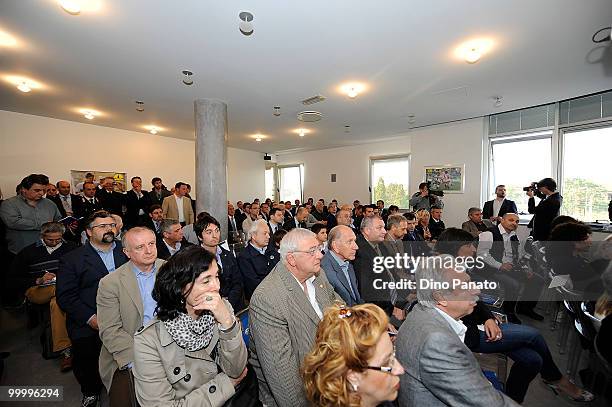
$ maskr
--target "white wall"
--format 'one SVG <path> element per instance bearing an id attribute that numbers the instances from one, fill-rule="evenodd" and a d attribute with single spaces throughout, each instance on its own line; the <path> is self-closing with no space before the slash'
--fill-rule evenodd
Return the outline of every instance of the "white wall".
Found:
<path id="1" fill-rule="evenodd" d="M 0 185 L 5 197 L 13 196 L 15 185 L 25 176 L 31 173 L 43 173 L 49 176 L 52 182 L 62 179 L 70 180 L 70 170 L 122 171 L 127 173 L 128 178 L 137 175 L 142 177 L 145 188 L 150 189 L 150 178 L 160 176 L 169 187 L 179 180 L 195 185 L 195 158 L 194 141 L 178 139 L 94 125 L 5 111 L 0 111 Z M 228 198 L 233 201 L 263 195 L 264 187 L 264 162 L 260 153 L 232 148 L 228 148 Z"/>
<path id="2" fill-rule="evenodd" d="M 328 200 L 334 198 L 338 199 L 340 203 L 351 203 L 355 198 L 363 202 L 369 202 L 369 157 L 410 153 L 410 183 L 409 188 L 412 193 L 416 191 L 420 182 L 424 180 L 424 167 L 429 165 L 452 164 L 465 164 L 465 190 L 463 194 L 447 194 L 444 198 L 445 205 L 444 218 L 447 226 L 459 226 L 467 217 L 467 209 L 472 206 L 480 206 L 482 145 L 484 124 L 484 118 L 478 118 L 443 125 L 439 125 L 415 130 L 394 140 L 346 147 L 287 154 L 277 154 L 276 159 L 278 164 L 304 164 L 304 197 L 324 198 Z M 337 173 L 337 183 L 331 183 L 329 176 L 333 173 Z"/>

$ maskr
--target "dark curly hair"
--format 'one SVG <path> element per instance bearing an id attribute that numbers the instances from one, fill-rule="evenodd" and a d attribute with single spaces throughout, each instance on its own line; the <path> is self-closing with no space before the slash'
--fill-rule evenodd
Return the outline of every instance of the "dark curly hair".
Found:
<path id="1" fill-rule="evenodd" d="M 184 293 L 182 292 L 189 283 L 193 284 L 200 274 L 208 270 L 212 263 L 216 261 L 214 255 L 199 246 L 194 245 L 181 250 L 171 257 L 161 267 L 157 274 L 152 294 L 153 299 L 157 302 L 157 306 L 156 310 L 158 319 L 162 321 L 171 320 L 177 317 L 179 313 L 186 313 L 185 299 L 189 294 L 191 289 Z"/>

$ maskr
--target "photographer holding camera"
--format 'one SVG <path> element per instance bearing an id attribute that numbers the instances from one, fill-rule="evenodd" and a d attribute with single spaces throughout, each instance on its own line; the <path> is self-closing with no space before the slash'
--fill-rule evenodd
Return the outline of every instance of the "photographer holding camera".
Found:
<path id="1" fill-rule="evenodd" d="M 428 212 L 432 206 L 438 206 L 439 208 L 443 208 L 443 203 L 440 197 L 443 196 L 443 192 L 430 190 L 430 182 L 423 182 L 419 184 L 419 192 L 417 192 L 410 198 L 409 204 L 415 212 L 421 209 L 426 209 Z"/>
<path id="2" fill-rule="evenodd" d="M 560 195 L 556 190 L 557 186 L 556 182 L 551 178 L 545 178 L 540 181 L 532 183 L 529 187 L 522 188 L 529 195 L 528 208 L 529 213 L 534 215 L 529 224 L 528 227 L 532 228 L 531 235 L 535 240 L 540 241 L 548 240 L 550 233 L 552 220 L 559 215 L 562 199 Z M 534 195 L 542 199 L 536 207 L 535 203 Z"/>

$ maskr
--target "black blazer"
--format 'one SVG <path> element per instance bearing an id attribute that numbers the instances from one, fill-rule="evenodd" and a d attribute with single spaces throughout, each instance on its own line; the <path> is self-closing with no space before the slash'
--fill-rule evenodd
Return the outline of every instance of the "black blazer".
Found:
<path id="1" fill-rule="evenodd" d="M 554 193 L 543 200 L 542 199 L 536 207 L 535 200 L 532 196 L 528 201 L 528 210 L 530 214 L 534 214 L 530 224 L 532 228 L 531 234 L 534 238 L 534 240 L 541 241 L 548 240 L 551 230 L 550 226 L 553 219 L 558 216 L 562 202 L 562 198 L 559 193 Z"/>
<path id="2" fill-rule="evenodd" d="M 432 251 L 421 235 L 415 231 L 414 234 L 408 233 L 403 237 L 405 253 L 406 253 L 410 256 L 418 257 L 419 256 L 427 256 L 431 255 Z"/>
<path id="3" fill-rule="evenodd" d="M 151 204 L 157 204 L 161 206 L 165 197 L 170 196 L 172 193 L 170 191 L 163 189 L 161 191 L 161 198 L 158 199 L 156 191 L 152 189 L 149 194 Z"/>
<path id="4" fill-rule="evenodd" d="M 171 256 L 169 250 L 166 245 L 161 234 L 156 236 L 157 258 L 165 260 L 169 259 Z M 184 237 L 181 242 L 181 248 L 178 250 L 180 251 L 187 247 L 192 245 L 192 243 L 188 242 Z"/>
<path id="5" fill-rule="evenodd" d="M 486 320 L 495 318 L 494 316 L 486 304 L 481 301 L 477 301 L 472 313 L 461 318 L 462 322 L 466 325 L 467 329 L 464 341 L 465 345 L 472 351 L 478 349 L 480 341 L 480 335 L 478 325 L 484 324 Z"/>
<path id="6" fill-rule="evenodd" d="M 243 295 L 242 278 L 237 260 L 232 252 L 220 247 L 221 251 L 220 255 L 221 261 L 220 267 L 221 267 L 220 276 L 220 295 L 225 298 L 227 298 L 236 313 L 244 308 Z"/>
<path id="7" fill-rule="evenodd" d="M 505 199 L 502 203 L 499 212 L 498 216 L 501 217 L 507 213 L 518 213 L 518 211 L 515 202 L 511 200 Z M 493 200 L 485 202 L 482 213 L 484 219 L 489 220 L 493 215 Z"/>
<path id="8" fill-rule="evenodd" d="M 109 193 L 104 189 L 97 189 L 96 196 L 100 202 L 101 207 L 108 212 L 122 216 L 122 207 L 125 202 L 125 195 L 122 194 L 115 191 Z"/>
<path id="9" fill-rule="evenodd" d="M 264 255 L 258 252 L 249 242 L 244 250 L 240 252 L 237 259 L 239 268 L 241 273 L 244 287 L 245 298 L 249 300 L 258 285 L 270 272 L 276 265 L 280 259 L 279 253 L 270 246 L 267 247 Z"/>
<path id="10" fill-rule="evenodd" d="M 283 223 L 283 224 L 282 228 L 288 231 L 292 230 L 292 229 L 296 228 L 297 223 L 297 219 L 295 218 L 291 218 L 293 219 L 288 222 Z M 305 222 L 301 222 L 300 225 L 301 228 L 307 228 L 307 226 Z"/>
<path id="11" fill-rule="evenodd" d="M 432 218 L 430 221 L 428 226 L 432 237 L 432 240 L 437 240 L 440 235 L 445 229 L 445 225 L 443 221 L 441 219 L 438 223 Z"/>
<path id="12" fill-rule="evenodd" d="M 82 217 L 84 208 L 82 197 L 74 194 L 70 194 L 71 205 L 73 214 L 72 216 L 76 218 Z M 67 216 L 66 212 L 62 204 L 62 200 L 59 193 L 55 196 L 50 199 L 55 203 L 59 210 L 62 218 Z"/>
<path id="13" fill-rule="evenodd" d="M 131 190 L 126 193 L 125 197 L 126 213 L 125 218 L 126 228 L 130 228 L 142 224 L 144 217 L 149 218 L 148 214 L 148 210 L 151 204 L 150 196 L 148 192 L 143 190 L 142 192 L 142 196 L 139 200 L 134 190 Z M 139 215 L 140 208 L 144 211 L 144 215 Z"/>
<path id="14" fill-rule="evenodd" d="M 98 331 L 90 327 L 87 323 L 91 316 L 97 313 L 96 299 L 99 280 L 109 274 L 102 260 L 88 241 L 86 244 L 68 253 L 60 259 L 59 270 L 57 275 L 56 292 L 57 304 L 66 312 L 66 325 L 71 340 L 99 335 Z M 121 244 L 117 240 L 113 255 L 116 269 L 129 260 L 123 252 Z"/>

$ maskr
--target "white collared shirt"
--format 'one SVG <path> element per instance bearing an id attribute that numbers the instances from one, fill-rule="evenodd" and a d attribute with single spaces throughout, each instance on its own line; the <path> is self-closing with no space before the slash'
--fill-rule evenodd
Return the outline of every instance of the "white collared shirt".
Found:
<path id="1" fill-rule="evenodd" d="M 168 249 L 171 256 L 173 255 L 180 250 L 181 246 L 181 242 L 179 242 L 176 244 L 176 248 L 175 248 L 171 246 L 163 239 L 162 239 L 164 243 Z"/>
<path id="2" fill-rule="evenodd" d="M 511 237 L 516 235 L 516 231 L 507 232 L 503 226 L 499 223 L 498 228 L 503 238 L 504 250 L 503 258 L 501 263 L 493 258 L 490 253 L 493 243 L 493 235 L 491 232 L 487 231 L 480 233 L 478 237 L 479 241 L 478 248 L 478 255 L 482 257 L 484 262 L 495 269 L 499 269 L 503 263 L 512 263 L 513 261 L 512 245 L 510 241 Z"/>
<path id="3" fill-rule="evenodd" d="M 58 249 L 62 246 L 63 242 L 61 242 L 57 245 L 53 247 L 51 247 L 45 244 L 43 240 L 41 239 L 42 244 L 46 249 L 48 253 L 48 254 L 52 254 L 54 251 Z"/>
<path id="4" fill-rule="evenodd" d="M 501 201 L 499 198 L 495 198 L 493 201 L 493 215 L 494 217 L 498 217 L 499 216 L 499 212 L 503 203 L 505 199 L 506 198 L 502 198 Z"/>
<path id="5" fill-rule="evenodd" d="M 317 276 L 312 276 L 305 281 L 306 286 L 308 291 L 308 299 L 312 307 L 320 319 L 323 319 L 323 314 L 317 302 L 316 297 L 315 287 L 313 282 Z M 291 274 L 294 278 L 302 290 L 304 287 L 295 276 L 296 275 Z"/>
<path id="6" fill-rule="evenodd" d="M 461 320 L 457 320 L 453 318 L 445 312 L 437 307 L 433 307 L 449 324 L 452 329 L 458 336 L 463 343 L 464 341 L 467 328 Z"/>
<path id="7" fill-rule="evenodd" d="M 177 220 L 181 223 L 185 222 L 184 212 L 183 207 L 183 199 L 182 197 L 178 197 L 175 193 L 174 195 L 174 199 L 175 198 L 178 210 L 179 219 Z"/>

